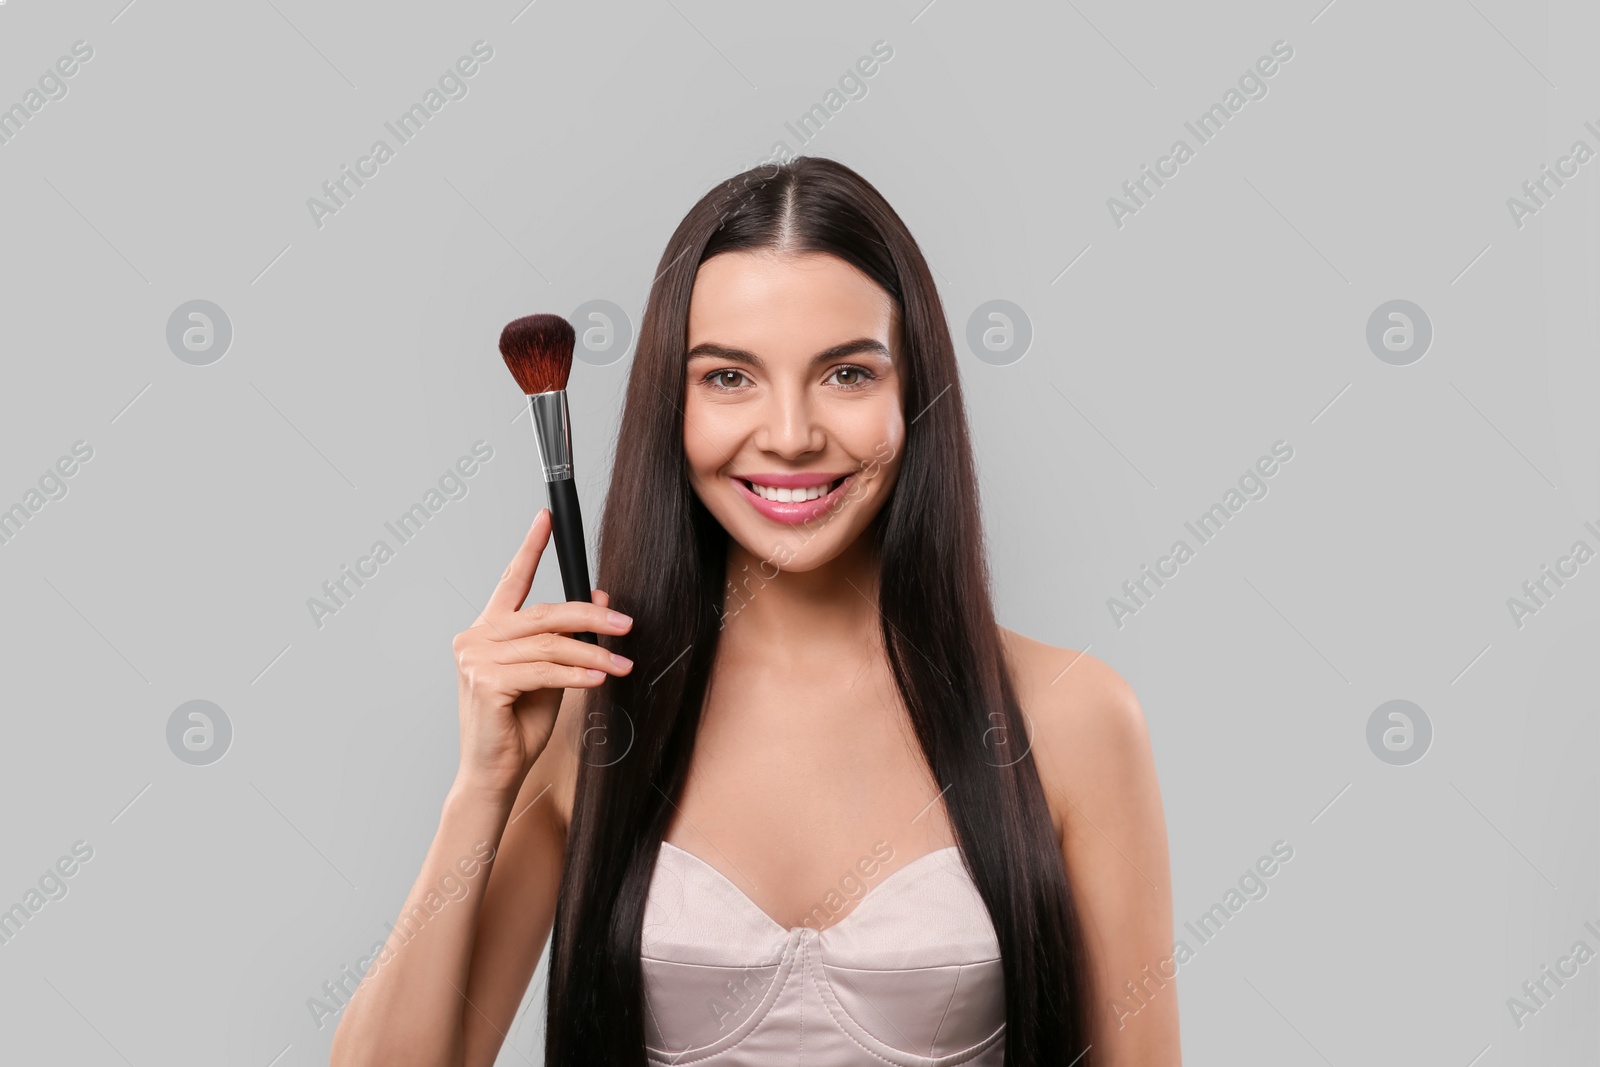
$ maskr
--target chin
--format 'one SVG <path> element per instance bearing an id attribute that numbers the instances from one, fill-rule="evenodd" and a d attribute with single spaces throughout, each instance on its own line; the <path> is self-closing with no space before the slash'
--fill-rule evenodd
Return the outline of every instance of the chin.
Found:
<path id="1" fill-rule="evenodd" d="M 767 551 L 758 554 L 764 559 L 772 561 L 771 566 L 782 572 L 803 573 L 821 568 L 841 555 L 843 544 L 828 534 L 819 534 L 810 541 L 798 545 L 780 535 L 773 539 Z"/>
<path id="2" fill-rule="evenodd" d="M 864 521 L 858 513 L 846 518 L 842 513 L 815 527 L 799 525 L 789 529 L 744 515 L 738 515 L 738 521 L 730 522 L 725 514 L 717 516 L 730 538 L 750 555 L 762 561 L 762 570 L 771 577 L 777 572 L 803 573 L 824 567 L 846 553 L 859 537 L 865 536 L 871 517 Z M 748 507 L 741 501 L 730 502 L 735 511 Z M 864 503 L 858 500 L 851 507 Z"/>

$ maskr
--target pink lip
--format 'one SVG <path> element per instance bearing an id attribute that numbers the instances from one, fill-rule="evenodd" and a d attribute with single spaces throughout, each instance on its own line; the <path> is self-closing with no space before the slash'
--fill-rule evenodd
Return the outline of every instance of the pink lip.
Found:
<path id="1" fill-rule="evenodd" d="M 796 502 L 779 502 L 769 500 L 751 491 L 740 476 L 729 478 L 737 490 L 759 512 L 773 521 L 788 524 L 800 524 L 814 519 L 830 510 L 842 491 L 853 481 L 853 475 L 845 475 L 843 481 L 831 492 L 811 500 Z M 807 474 L 789 475 L 764 474 L 748 479 L 763 485 L 769 485 L 780 488 L 807 488 L 813 485 L 826 484 L 842 475 L 827 477 Z"/>

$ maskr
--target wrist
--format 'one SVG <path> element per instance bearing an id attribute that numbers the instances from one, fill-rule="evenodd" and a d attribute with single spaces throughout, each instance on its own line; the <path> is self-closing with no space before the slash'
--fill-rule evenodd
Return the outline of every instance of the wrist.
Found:
<path id="1" fill-rule="evenodd" d="M 469 809 L 493 811 L 502 815 L 509 813 L 519 790 L 518 785 L 486 779 L 480 775 L 459 771 L 446 796 L 445 804 L 447 809 Z"/>

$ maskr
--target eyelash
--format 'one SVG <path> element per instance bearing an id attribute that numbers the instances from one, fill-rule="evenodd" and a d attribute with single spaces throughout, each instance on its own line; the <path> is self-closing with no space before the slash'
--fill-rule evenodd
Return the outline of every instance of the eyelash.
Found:
<path id="1" fill-rule="evenodd" d="M 841 371 L 853 371 L 862 376 L 862 380 L 852 385 L 842 385 L 838 388 L 850 391 L 865 387 L 869 382 L 876 380 L 877 376 L 868 369 L 858 365 L 842 365 L 833 369 L 829 377 Z M 738 387 L 725 387 L 714 384 L 713 380 L 722 375 L 735 374 L 745 378 L 744 372 L 731 368 L 722 368 L 710 372 L 701 379 L 702 383 L 717 391 L 726 393 L 736 391 Z"/>

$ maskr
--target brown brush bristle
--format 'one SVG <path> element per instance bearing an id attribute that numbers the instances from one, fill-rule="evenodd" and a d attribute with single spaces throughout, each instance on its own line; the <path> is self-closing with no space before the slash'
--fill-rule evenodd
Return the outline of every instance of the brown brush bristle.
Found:
<path id="1" fill-rule="evenodd" d="M 524 392 L 529 395 L 565 389 L 571 369 L 575 344 L 575 329 L 565 318 L 554 314 L 534 314 L 513 321 L 505 327 L 500 338 L 499 347 L 506 365 Z"/>

